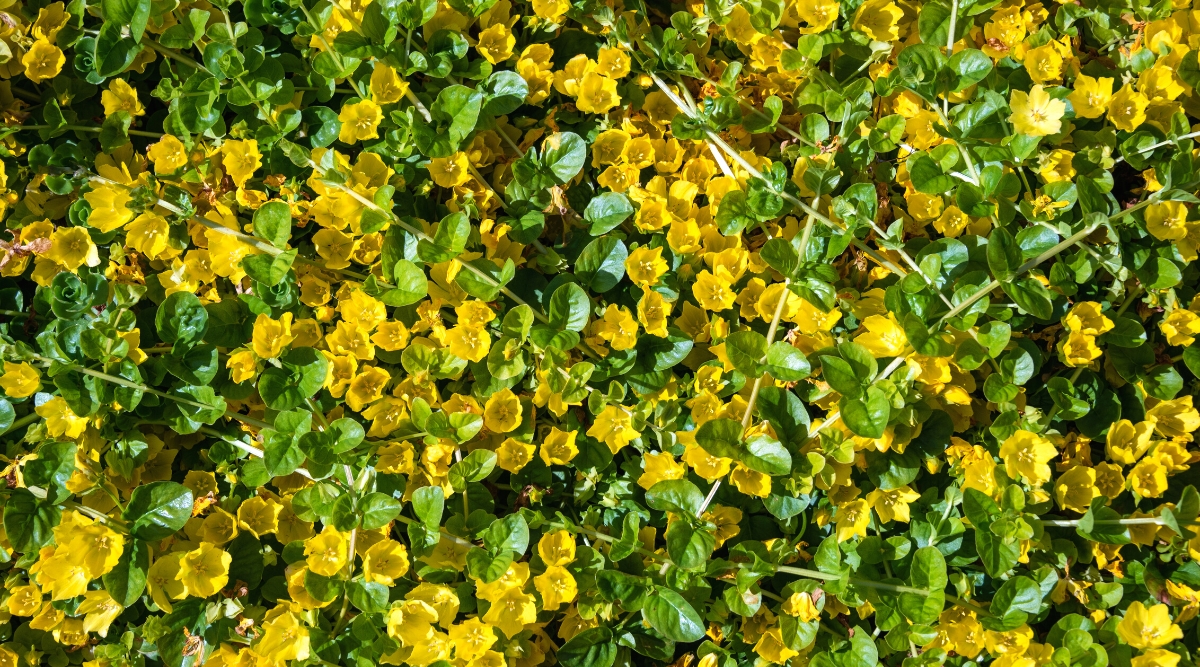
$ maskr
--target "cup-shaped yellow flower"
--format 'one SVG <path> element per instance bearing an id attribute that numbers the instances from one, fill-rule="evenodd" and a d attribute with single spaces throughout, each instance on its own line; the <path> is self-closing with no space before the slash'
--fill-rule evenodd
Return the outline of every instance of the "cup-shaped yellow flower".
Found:
<path id="1" fill-rule="evenodd" d="M 640 436 L 640 432 L 633 429 L 632 424 L 632 418 L 627 409 L 613 405 L 608 405 L 596 417 L 592 425 L 587 431 L 587 435 L 601 440 L 606 443 L 614 455 L 621 449 Z M 571 432 L 571 439 L 573 447 L 574 432 Z"/>
<path id="2" fill-rule="evenodd" d="M 1033 486 L 1040 486 L 1051 479 L 1051 471 L 1047 463 L 1059 454 L 1057 448 L 1047 439 L 1035 433 L 1024 430 L 1017 430 L 1013 435 L 1009 436 L 1001 446 L 1000 457 L 1004 460 L 1008 475 L 1014 479 L 1018 478 Z"/>
<path id="3" fill-rule="evenodd" d="M 1137 649 L 1157 649 L 1183 637 L 1181 628 L 1172 622 L 1169 607 L 1164 604 L 1158 604 L 1147 609 L 1141 601 L 1135 601 L 1128 606 L 1124 616 L 1117 626 L 1117 634 L 1123 641 Z"/>
<path id="4" fill-rule="evenodd" d="M 45 39 L 37 39 L 21 59 L 21 63 L 25 68 L 25 75 L 32 83 L 38 83 L 55 77 L 59 74 L 66 59 L 63 51 L 53 44 Z"/>
<path id="5" fill-rule="evenodd" d="M 486 402 L 483 415 L 485 427 L 490 431 L 497 433 L 507 433 L 517 429 L 521 425 L 523 417 L 520 399 L 510 389 L 506 388 L 491 395 Z"/>
<path id="6" fill-rule="evenodd" d="M 1061 131 L 1061 119 L 1066 109 L 1066 104 L 1060 100 L 1054 99 L 1045 90 L 1042 85 L 1035 85 L 1028 93 L 1018 90 L 1012 90 L 1010 101 L 1011 114 L 1008 119 L 1017 133 L 1035 137 L 1056 134 Z"/>
<path id="7" fill-rule="evenodd" d="M 15 363 L 3 361 L 3 373 L 0 377 L 0 386 L 9 398 L 23 398 L 33 395 L 41 388 L 40 375 L 36 369 L 28 363 Z"/>
<path id="8" fill-rule="evenodd" d="M 330 526 L 326 526 L 321 533 L 306 541 L 304 552 L 309 570 L 321 576 L 330 577 L 334 576 L 344 569 L 348 561 L 348 545 L 349 535 L 340 532 Z"/>
<path id="9" fill-rule="evenodd" d="M 180 560 L 177 578 L 185 587 L 189 596 L 206 598 L 216 594 L 228 584 L 228 573 L 232 558 L 229 553 L 210 543 L 202 543 L 198 548 L 185 554 Z"/>
<path id="10" fill-rule="evenodd" d="M 863 332 L 854 337 L 854 342 L 866 348 L 875 358 L 893 357 L 900 356 L 907 349 L 908 343 L 907 337 L 903 329 L 893 314 L 889 313 L 886 317 L 881 315 L 873 315 L 864 319 L 862 323 Z"/>
<path id="11" fill-rule="evenodd" d="M 339 140 L 349 145 L 361 140 L 378 138 L 377 128 L 382 119 L 382 111 L 379 105 L 370 100 L 361 100 L 361 101 L 343 106 L 338 118 L 342 124 L 339 135 Z"/>
<path id="12" fill-rule="evenodd" d="M 556 610 L 562 605 L 572 602 L 578 594 L 577 584 L 574 578 L 566 568 L 561 566 L 549 566 L 543 574 L 534 577 L 534 585 L 542 599 L 543 608 L 547 610 Z"/>
<path id="13" fill-rule="evenodd" d="M 285 347 L 291 343 L 293 338 L 291 328 L 293 317 L 292 313 L 284 313 L 277 321 L 268 315 L 259 313 L 253 326 L 252 337 L 252 349 L 257 356 L 262 359 L 271 359 L 279 356 Z"/>
<path id="14" fill-rule="evenodd" d="M 541 458 L 546 465 L 567 465 L 578 453 L 578 449 L 575 443 L 578 432 L 573 430 L 569 432 L 562 431 L 553 426 L 550 432 L 542 442 L 539 453 Z"/>

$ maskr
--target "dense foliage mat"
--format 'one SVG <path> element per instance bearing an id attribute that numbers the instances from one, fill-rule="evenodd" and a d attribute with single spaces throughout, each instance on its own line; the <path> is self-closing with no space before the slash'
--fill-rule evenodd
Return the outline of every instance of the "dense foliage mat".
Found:
<path id="1" fill-rule="evenodd" d="M 693 0 L 685 4 L 631 0 L 5 0 L 0 11 L 0 362 L 0 574 L 0 667 L 280 667 L 285 665 L 471 667 L 789 664 L 793 667 L 1192 667 L 1200 636 L 1200 495 L 1192 484 L 1200 384 L 1200 181 L 1192 119 L 1200 119 L 1200 11 L 1183 0 L 1002 0 Z"/>

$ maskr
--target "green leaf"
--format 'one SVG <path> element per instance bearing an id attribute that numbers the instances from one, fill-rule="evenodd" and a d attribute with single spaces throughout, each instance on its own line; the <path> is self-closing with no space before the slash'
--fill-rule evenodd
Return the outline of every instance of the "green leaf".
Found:
<path id="1" fill-rule="evenodd" d="M 131 539 L 126 542 L 121 556 L 116 566 L 103 576 L 104 587 L 116 603 L 125 607 L 131 606 L 138 601 L 146 587 L 149 564 L 149 549 L 145 542 L 135 539 Z"/>
<path id="2" fill-rule="evenodd" d="M 206 331 L 208 320 L 208 313 L 195 294 L 186 291 L 174 292 L 165 299 L 158 309 L 155 316 L 156 329 L 160 339 L 167 343 L 174 344 L 181 351 L 202 340 Z"/>
<path id="3" fill-rule="evenodd" d="M 843 421 L 850 430 L 856 435 L 869 438 L 878 438 L 882 437 L 886 429 L 890 415 L 890 404 L 886 395 L 879 388 L 869 387 L 865 398 L 855 398 L 843 397 L 839 403 Z"/>
<path id="4" fill-rule="evenodd" d="M 584 219 L 591 224 L 588 232 L 593 236 L 600 236 L 615 228 L 635 212 L 632 204 L 627 196 L 621 193 L 611 192 L 604 192 L 593 198 L 588 204 L 584 211 Z"/>
<path id="5" fill-rule="evenodd" d="M 400 513 L 402 506 L 401 502 L 390 495 L 378 492 L 368 493 L 359 503 L 358 510 L 361 515 L 361 528 L 365 530 L 375 530 L 383 527 L 395 519 Z"/>
<path id="6" fill-rule="evenodd" d="M 704 493 L 694 484 L 686 480 L 666 480 L 655 483 L 646 493 L 646 504 L 653 509 L 687 514 L 696 516 L 704 502 Z"/>
<path id="7" fill-rule="evenodd" d="M 24 466 L 24 475 L 26 484 L 43 488 L 46 492 L 46 501 L 52 504 L 61 503 L 71 496 L 71 492 L 65 487 L 66 483 L 75 472 L 76 444 L 71 442 L 48 442 L 37 449 L 37 458 L 31 458 Z"/>
<path id="8" fill-rule="evenodd" d="M 253 217 L 254 235 L 266 241 L 279 249 L 284 249 L 290 240 L 292 227 L 290 206 L 286 202 L 278 201 L 271 201 L 263 204 L 256 210 Z"/>
<path id="9" fill-rule="evenodd" d="M 551 298 L 549 306 L 548 318 L 550 326 L 562 330 L 581 332 L 587 325 L 590 317 L 591 303 L 585 290 L 579 284 L 569 282 L 563 284 L 556 289 Z"/>
<path id="10" fill-rule="evenodd" d="M 414 513 L 422 522 L 426 528 L 436 533 L 441 525 L 441 519 L 444 509 L 444 494 L 441 486 L 428 486 L 414 490 L 412 501 Z"/>
<path id="11" fill-rule="evenodd" d="M 468 482 L 478 482 L 483 480 L 491 473 L 495 466 L 498 458 L 495 452 L 483 449 L 479 449 L 472 452 L 461 460 L 452 465 L 449 471 L 449 479 L 453 488 L 457 491 L 461 492 L 465 491 Z"/>
<path id="12" fill-rule="evenodd" d="M 565 184 L 573 179 L 579 173 L 583 166 L 586 158 L 586 144 L 583 139 L 573 132 L 564 132 L 554 134 L 548 137 L 543 144 L 542 163 L 554 176 L 559 185 Z"/>
<path id="13" fill-rule="evenodd" d="M 55 505 L 43 502 L 26 489 L 19 488 L 14 490 L 4 505 L 3 514 L 3 525 L 9 541 L 16 550 L 26 553 L 35 553 L 53 539 L 52 529 L 59 524 L 61 517 L 61 510 Z"/>
<path id="14" fill-rule="evenodd" d="M 1001 284 L 1004 290 L 1017 304 L 1021 309 L 1039 319 L 1048 320 L 1053 316 L 1053 307 L 1051 294 L 1042 283 L 1033 278 L 1025 277 Z"/>
<path id="15" fill-rule="evenodd" d="M 156 481 L 135 488 L 122 516 L 127 523 L 133 536 L 146 541 L 157 541 L 169 537 L 182 528 L 191 516 L 193 501 L 192 491 L 181 484 L 170 481 Z"/>
<path id="16" fill-rule="evenodd" d="M 613 640 L 613 633 L 609 628 L 601 626 L 584 630 L 574 636 L 559 649 L 556 654 L 558 662 L 565 667 L 612 667 L 615 662 L 618 651 L 618 645 Z"/>
<path id="17" fill-rule="evenodd" d="M 519 555 L 523 555 L 528 548 L 529 542 L 529 527 L 524 517 L 520 514 L 511 514 L 504 517 L 497 519 L 483 532 L 482 537 L 487 548 L 492 551 L 509 550 Z"/>
<path id="18" fill-rule="evenodd" d="M 419 302 L 428 295 L 428 281 L 423 270 L 412 262 L 406 259 L 399 259 L 393 267 L 393 280 L 395 287 L 383 292 L 380 298 L 386 305 L 398 307 L 407 306 Z"/>
<path id="19" fill-rule="evenodd" d="M 573 273 L 594 292 L 601 293 L 607 292 L 617 285 L 625 275 L 625 262 L 628 256 L 628 250 L 624 242 L 614 236 L 603 236 L 594 240 L 585 247 L 576 262 Z"/>
<path id="20" fill-rule="evenodd" d="M 655 586 L 652 594 L 646 600 L 642 609 L 643 618 L 656 630 L 669 640 L 680 642 L 691 642 L 700 640 L 705 634 L 704 622 L 689 602 L 674 590 L 661 586 Z"/>

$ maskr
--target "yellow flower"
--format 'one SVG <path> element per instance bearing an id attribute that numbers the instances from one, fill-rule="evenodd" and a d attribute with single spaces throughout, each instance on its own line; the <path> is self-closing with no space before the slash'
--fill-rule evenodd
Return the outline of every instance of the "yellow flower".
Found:
<path id="1" fill-rule="evenodd" d="M 453 645 L 455 652 L 455 659 L 461 661 L 473 661 L 484 655 L 493 646 L 497 639 L 492 626 L 475 617 L 450 627 L 448 632 L 449 640 Z"/>
<path id="2" fill-rule="evenodd" d="M 781 611 L 790 616 L 796 617 L 803 622 L 810 622 L 819 618 L 819 611 L 814 603 L 812 596 L 807 592 L 794 592 L 781 606 Z"/>
<path id="3" fill-rule="evenodd" d="M 1182 202 L 1174 201 L 1152 203 L 1146 207 L 1145 216 L 1148 231 L 1157 239 L 1175 241 L 1184 239 L 1188 236 L 1189 226 L 1187 221 L 1188 209 Z"/>
<path id="4" fill-rule="evenodd" d="M 237 518 L 240 527 L 247 530 L 256 537 L 274 533 L 278 528 L 278 520 L 283 510 L 283 504 L 260 496 L 253 496 L 242 503 L 237 509 Z"/>
<path id="5" fill-rule="evenodd" d="M 260 371 L 257 355 L 251 350 L 247 348 L 240 348 L 230 353 L 225 366 L 231 371 L 231 380 L 238 384 L 246 382 L 256 377 Z"/>
<path id="6" fill-rule="evenodd" d="M 284 313 L 278 321 L 265 314 L 259 314 L 253 326 L 252 341 L 252 349 L 257 356 L 262 359 L 272 359 L 278 357 L 286 346 L 290 344 L 293 338 L 292 331 L 292 323 L 293 317 L 291 313 Z"/>
<path id="7" fill-rule="evenodd" d="M 59 396 L 55 397 L 35 408 L 35 412 L 46 420 L 45 425 L 51 436 L 75 439 L 81 437 L 88 426 L 88 420 L 77 416 L 72 412 L 64 399 Z"/>
<path id="8" fill-rule="evenodd" d="M 1012 90 L 1010 101 L 1012 113 L 1008 118 L 1017 133 L 1035 137 L 1057 134 L 1061 129 L 1061 119 L 1065 112 L 1066 104 L 1060 100 L 1053 99 L 1044 89 L 1042 85 L 1035 85 L 1028 94 L 1019 90 Z"/>
<path id="9" fill-rule="evenodd" d="M 1193 398 L 1190 394 L 1172 400 L 1159 402 L 1147 411 L 1145 420 L 1154 424 L 1155 430 L 1165 437 L 1170 438 L 1185 437 L 1200 427 L 1200 414 L 1193 405 Z"/>
<path id="10" fill-rule="evenodd" d="M 295 614 L 286 611 L 272 616 L 273 611 L 268 613 L 269 620 L 262 625 L 263 633 L 254 647 L 256 653 L 272 663 L 277 664 L 287 661 L 303 661 L 309 658 L 311 650 L 309 631 L 299 620 Z"/>
<path id="11" fill-rule="evenodd" d="M 564 15 L 570 8 L 570 4 L 565 0 L 533 0 L 532 6 L 535 14 L 539 17 L 550 20 L 556 20 Z"/>
<path id="12" fill-rule="evenodd" d="M 1062 322 L 1069 331 L 1095 336 L 1101 335 L 1113 329 L 1114 325 L 1111 319 L 1102 314 L 1102 306 L 1096 302 L 1085 301 L 1076 303 L 1064 316 Z"/>
<path id="13" fill-rule="evenodd" d="M 829 28 L 838 19 L 840 6 L 836 0 L 801 0 L 786 6 L 784 17 L 784 24 L 790 24 L 791 18 L 790 13 L 794 11 L 798 19 L 809 24 L 804 27 L 799 27 L 799 31 L 803 34 L 814 34 L 822 32 Z"/>
<path id="14" fill-rule="evenodd" d="M 1061 509 L 1082 513 L 1088 510 L 1091 502 L 1099 493 L 1096 484 L 1096 470 L 1084 465 L 1077 465 L 1060 476 L 1056 481 L 1054 486 L 1055 494 L 1058 504 Z"/>
<path id="15" fill-rule="evenodd" d="M 158 215 L 151 212 L 146 212 L 133 219 L 126 229 L 126 246 L 141 253 L 153 260 L 167 250 L 169 237 L 169 225 L 165 219 Z"/>
<path id="16" fill-rule="evenodd" d="M 730 472 L 733 461 L 727 458 L 713 456 L 701 447 L 695 444 L 693 435 L 692 442 L 687 444 L 682 459 L 686 463 L 691 467 L 696 474 L 710 483 L 723 477 Z"/>
<path id="17" fill-rule="evenodd" d="M 617 82 L 613 79 L 596 72 L 589 72 L 581 79 L 576 105 L 579 110 L 588 113 L 604 114 L 621 103 L 621 99 L 617 91 Z"/>
<path id="18" fill-rule="evenodd" d="M 606 443 L 614 455 L 622 448 L 634 440 L 640 437 L 641 433 L 633 429 L 631 416 L 627 410 L 619 406 L 608 404 L 596 418 L 586 433 L 588 436 L 596 438 Z"/>
<path id="19" fill-rule="evenodd" d="M 597 61 L 597 72 L 614 79 L 622 78 L 630 73 L 631 63 L 629 55 L 621 49 L 617 48 L 602 47 L 598 52 Z"/>
<path id="20" fill-rule="evenodd" d="M 1005 441 L 1000 450 L 1000 456 L 1004 461 L 1008 475 L 1013 478 L 1019 478 L 1033 486 L 1039 486 L 1050 480 L 1051 471 L 1047 463 L 1058 454 L 1057 448 L 1047 439 L 1035 433 L 1024 430 L 1018 430 Z"/>
<path id="21" fill-rule="evenodd" d="M 1073 367 L 1086 366 L 1101 356 L 1102 352 L 1096 344 L 1095 336 L 1072 331 L 1067 337 L 1059 340 L 1058 347 L 1060 357 L 1065 365 Z"/>
<path id="22" fill-rule="evenodd" d="M 232 561 L 232 556 L 220 548 L 208 543 L 202 543 L 197 549 L 187 552 L 180 560 L 177 580 L 183 584 L 189 596 L 207 598 L 217 593 L 227 585 L 229 565 Z"/>
<path id="23" fill-rule="evenodd" d="M 644 471 L 637 480 L 637 484 L 643 488 L 648 490 L 660 481 L 684 479 L 688 468 L 683 464 L 675 461 L 674 456 L 669 452 L 646 453 L 643 457 Z"/>
<path id="24" fill-rule="evenodd" d="M 1041 157 L 1039 162 L 1038 175 L 1047 183 L 1070 181 L 1077 173 L 1072 163 L 1075 153 L 1064 149 L 1056 149 Z"/>
<path id="25" fill-rule="evenodd" d="M 37 39 L 29 50 L 20 60 L 25 69 L 25 76 L 33 83 L 38 83 L 56 77 L 65 63 L 66 58 L 62 50 L 45 39 Z"/>
<path id="26" fill-rule="evenodd" d="M 737 296 L 732 290 L 732 276 L 722 267 L 716 269 L 716 274 L 706 270 L 700 272 L 693 287 L 693 294 L 698 304 L 706 310 L 721 311 L 729 309 L 733 304 Z"/>
<path id="27" fill-rule="evenodd" d="M 404 545 L 394 540 L 384 539 L 371 546 L 363 556 L 363 572 L 364 580 L 375 583 L 379 583 L 389 587 L 393 585 L 396 578 L 403 577 L 409 569 L 408 552 Z"/>
<path id="28" fill-rule="evenodd" d="M 1106 454 L 1111 461 L 1123 465 L 1132 465 L 1138 460 L 1149 450 L 1154 429 L 1154 423 L 1147 421 L 1141 422 L 1135 426 L 1130 420 L 1122 419 L 1111 424 L 1107 435 Z"/>
<path id="29" fill-rule="evenodd" d="M 174 136 L 169 134 L 163 136 L 160 140 L 147 148 L 147 156 L 154 164 L 156 174 L 169 174 L 188 164 L 189 160 L 186 148 L 182 142 Z"/>
<path id="30" fill-rule="evenodd" d="M 487 356 L 491 346 L 491 339 L 486 330 L 459 325 L 447 332 L 445 339 L 450 353 L 462 359 L 474 362 L 479 362 Z"/>
<path id="31" fill-rule="evenodd" d="M 934 228 L 940 233 L 951 238 L 956 238 L 961 235 L 971 221 L 969 216 L 963 213 L 957 206 L 951 205 L 934 221 Z"/>
<path id="32" fill-rule="evenodd" d="M 555 611 L 562 605 L 572 602 L 578 594 L 577 584 L 574 578 L 566 568 L 561 566 L 549 566 L 543 574 L 534 577 L 534 586 L 542 597 L 543 609 Z"/>
<path id="33" fill-rule="evenodd" d="M 668 334 L 667 325 L 667 317 L 670 313 L 672 304 L 666 301 L 661 294 L 649 289 L 644 289 L 642 298 L 638 301 L 637 310 L 638 322 L 642 325 L 647 334 L 665 338 Z"/>
<path id="34" fill-rule="evenodd" d="M 53 232 L 50 238 L 51 246 L 44 256 L 70 271 L 74 271 L 85 264 L 90 267 L 98 266 L 100 262 L 97 248 L 86 229 L 82 227 L 60 227 Z"/>
<path id="35" fill-rule="evenodd" d="M 500 629 L 507 637 L 511 639 L 524 630 L 526 624 L 534 623 L 538 615 L 534 598 L 517 588 L 512 588 L 494 601 L 485 614 L 482 620 Z"/>
<path id="36" fill-rule="evenodd" d="M 1144 457 L 1130 470 L 1127 479 L 1130 488 L 1142 498 L 1159 498 L 1167 489 L 1169 468 L 1158 454 Z"/>
<path id="37" fill-rule="evenodd" d="M 1107 77 L 1094 78 L 1080 73 L 1075 79 L 1073 92 L 1067 98 L 1071 103 L 1077 117 L 1092 119 L 1097 118 L 1105 114 L 1111 99 L 1114 79 Z"/>
<path id="38" fill-rule="evenodd" d="M 1183 637 L 1181 629 L 1171 621 L 1170 608 L 1164 604 L 1157 604 L 1148 609 L 1139 601 L 1135 601 L 1128 606 L 1124 616 L 1117 626 L 1117 634 L 1123 641 L 1137 649 L 1157 649 Z"/>
<path id="39" fill-rule="evenodd" d="M 918 493 L 906 485 L 901 487 L 884 491 L 877 489 L 869 493 L 866 498 L 866 502 L 879 516 L 880 520 L 884 522 L 895 521 L 906 523 L 910 522 L 910 514 L 909 505 L 921 497 Z"/>
<path id="40" fill-rule="evenodd" d="M 338 310 L 343 320 L 366 332 L 371 332 L 388 317 L 384 303 L 367 294 L 359 288 L 351 292 L 348 298 L 343 297 L 339 299 Z"/>
<path id="41" fill-rule="evenodd" d="M 356 412 L 361 412 L 365 406 L 381 398 L 386 386 L 391 379 L 390 374 L 384 369 L 373 366 L 367 366 L 350 382 L 345 394 L 347 407 Z"/>
<path id="42" fill-rule="evenodd" d="M 393 68 L 377 60 L 369 84 L 372 98 L 378 105 L 385 105 L 394 103 L 405 97 L 409 89 L 409 84 L 403 80 Z"/>
<path id="43" fill-rule="evenodd" d="M 1163 649 L 1153 649 L 1144 652 L 1139 656 L 1131 658 L 1131 667 L 1177 667 L 1181 659 L 1179 652 Z M 1167 586 L 1170 587 L 1173 583 L 1167 580 Z"/>
<path id="44" fill-rule="evenodd" d="M 662 257 L 662 247 L 651 247 L 643 245 L 630 252 L 625 262 L 626 271 L 632 281 L 637 285 L 644 288 L 655 286 L 668 269 L 667 263 Z"/>
<path id="45" fill-rule="evenodd" d="M 490 431 L 497 433 L 508 433 L 518 428 L 521 424 L 523 418 L 520 400 L 510 389 L 506 388 L 492 394 L 486 401 L 483 415 L 485 427 Z"/>
<path id="46" fill-rule="evenodd" d="M 15 363 L 4 361 L 3 366 L 4 373 L 0 378 L 0 386 L 9 398 L 24 398 L 34 394 L 41 388 L 40 375 L 34 367 L 27 363 Z"/>
<path id="47" fill-rule="evenodd" d="M 176 552 L 160 556 L 150 568 L 147 574 L 147 586 L 156 605 L 168 612 L 172 610 L 171 600 L 177 600 L 186 597 L 187 590 L 183 583 L 178 579 L 181 561 L 186 552 Z"/>
<path id="48" fill-rule="evenodd" d="M 494 65 L 506 61 L 512 56 L 516 40 L 509 28 L 503 23 L 496 23 L 479 33 L 476 49 L 488 62 Z"/>
<path id="49" fill-rule="evenodd" d="M 506 438 L 497 449 L 497 465 L 507 472 L 515 474 L 531 462 L 536 449 L 535 445 L 524 443 L 512 438 Z"/>
<path id="50" fill-rule="evenodd" d="M 908 342 L 905 332 L 896 319 L 894 314 L 889 313 L 887 317 L 876 315 L 869 316 L 862 321 L 864 332 L 855 337 L 854 342 L 863 346 L 876 358 L 901 356 L 907 348 Z"/>
<path id="51" fill-rule="evenodd" d="M 1174 346 L 1190 346 L 1195 340 L 1195 336 L 1200 335 L 1200 316 L 1191 310 L 1176 308 L 1169 313 L 1159 324 L 1160 330 L 1167 339 L 1168 344 Z"/>
<path id="52" fill-rule="evenodd" d="M 306 563 L 309 570 L 321 576 L 332 577 L 338 574 L 346 565 L 349 559 L 348 548 L 348 535 L 342 533 L 327 525 L 321 533 L 308 539 L 305 544 Z"/>
<path id="53" fill-rule="evenodd" d="M 106 116 L 110 116 L 119 111 L 124 111 L 135 117 L 145 115 L 145 111 L 137 96 L 137 90 L 128 84 L 125 80 L 118 78 L 111 80 L 107 90 L 102 92 L 101 100 Z"/>
<path id="54" fill-rule="evenodd" d="M 730 482 L 742 493 L 755 497 L 764 498 L 770 495 L 771 489 L 771 479 L 769 475 L 749 468 L 738 462 L 734 466 L 729 478 Z"/>
<path id="55" fill-rule="evenodd" d="M 344 143 L 351 144 L 361 140 L 378 138 L 377 128 L 382 119 L 382 111 L 379 105 L 370 100 L 363 100 L 357 103 L 349 104 L 343 106 L 338 118 L 342 124 L 338 139 Z"/>
<path id="56" fill-rule="evenodd" d="M 899 37 L 899 21 L 905 14 L 892 0 L 867 0 L 857 10 L 853 24 L 853 29 L 864 33 L 873 40 L 884 42 L 896 41 Z"/>
<path id="57" fill-rule="evenodd" d="M 1031 49 L 1026 52 L 1023 64 L 1032 81 L 1037 84 L 1056 82 L 1062 77 L 1063 58 L 1058 49 L 1059 45 L 1054 42 L 1050 42 L 1039 47 Z"/>
<path id="58" fill-rule="evenodd" d="M 781 630 L 779 626 L 772 626 L 760 636 L 753 650 L 764 662 L 782 665 L 788 664 L 789 660 L 800 653 L 791 649 L 783 639 Z"/>
<path id="59" fill-rule="evenodd" d="M 867 500 L 859 499 L 836 507 L 836 535 L 839 542 L 844 542 L 856 536 L 864 538 L 871 518 L 871 513 Z"/>
<path id="60" fill-rule="evenodd" d="M 1146 109 L 1149 104 L 1148 98 L 1140 92 L 1136 92 L 1130 84 L 1126 84 L 1115 94 L 1110 98 L 1108 107 L 1106 112 L 1108 120 L 1119 130 L 1131 132 L 1146 121 Z"/>
<path id="61" fill-rule="evenodd" d="M 260 166 L 262 156 L 258 149 L 257 141 L 253 139 L 226 141 L 222 146 L 223 164 L 225 172 L 233 181 L 237 187 L 242 188 Z"/>
<path id="62" fill-rule="evenodd" d="M 576 557 L 576 544 L 573 534 L 565 530 L 558 530 L 544 533 L 537 544 L 538 554 L 548 566 L 564 566 L 573 562 Z"/>
<path id="63" fill-rule="evenodd" d="M 106 637 L 111 624 L 123 611 L 124 607 L 116 602 L 106 590 L 95 590 L 84 593 L 84 599 L 76 609 L 75 614 L 84 616 L 83 629 L 88 632 L 98 633 L 101 637 Z"/>
<path id="64" fill-rule="evenodd" d="M 460 151 L 448 157 L 442 158 L 432 158 L 427 166 L 431 178 L 439 186 L 449 188 L 460 186 L 470 180 L 470 164 L 466 154 Z"/>
<path id="65" fill-rule="evenodd" d="M 541 458 L 546 465 L 566 465 L 579 453 L 575 442 L 578 432 L 573 430 L 569 432 L 560 431 L 557 427 L 552 427 L 550 432 L 545 438 L 541 445 L 539 453 Z"/>

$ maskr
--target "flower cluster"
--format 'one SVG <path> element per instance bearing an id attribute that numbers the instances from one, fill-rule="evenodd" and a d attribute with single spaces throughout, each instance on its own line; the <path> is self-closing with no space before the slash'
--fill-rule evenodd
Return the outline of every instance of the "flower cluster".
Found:
<path id="1" fill-rule="evenodd" d="M 87 0 L 10 2 L 0 7 L 0 603 L 0 667 L 283 667 L 385 665 L 417 667 L 614 667 L 618 665 L 846 667 L 1192 667 L 1200 650 L 1200 495 L 1195 486 L 1200 379 L 1200 4 L 985 0 L 717 0 L 647 3 L 642 0 Z"/>

